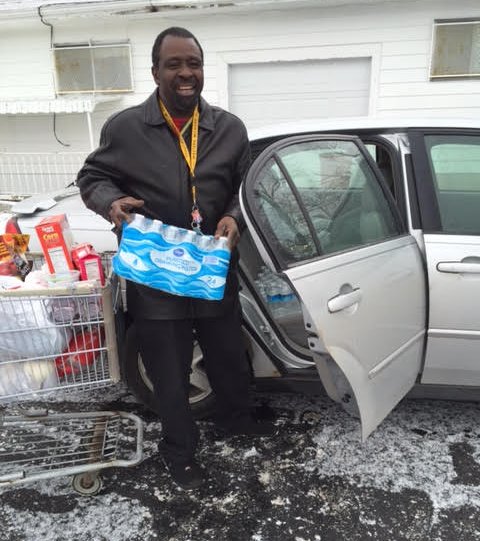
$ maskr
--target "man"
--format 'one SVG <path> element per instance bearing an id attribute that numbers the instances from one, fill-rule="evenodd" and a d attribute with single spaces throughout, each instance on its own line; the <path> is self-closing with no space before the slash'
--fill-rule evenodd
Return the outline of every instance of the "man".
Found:
<path id="1" fill-rule="evenodd" d="M 198 440 L 198 430 L 192 417 L 189 402 L 189 375 L 191 366 L 194 328 L 203 352 L 207 373 L 217 400 L 216 422 L 224 434 L 242 434 L 265 435 L 273 432 L 270 424 L 256 423 L 251 416 L 249 401 L 249 369 L 242 341 L 238 281 L 235 271 L 238 259 L 235 247 L 238 242 L 242 220 L 238 197 L 239 186 L 249 166 L 250 154 L 246 128 L 237 117 L 217 107 L 212 107 L 200 96 L 203 88 L 203 51 L 197 40 L 187 29 L 172 27 L 158 35 L 152 48 L 152 75 L 158 88 L 145 102 L 115 114 L 103 126 L 99 148 L 88 157 L 77 178 L 83 200 L 87 206 L 113 222 L 119 231 L 124 221 L 131 221 L 130 212 L 137 212 L 172 225 L 200 230 L 205 234 L 226 236 L 233 251 L 223 301 L 211 301 L 175 296 L 131 282 L 127 282 L 127 306 L 135 324 L 140 352 L 148 374 L 154 385 L 163 432 L 160 450 L 173 480 L 184 489 L 197 488 L 202 482 L 205 474 L 194 458 Z"/>

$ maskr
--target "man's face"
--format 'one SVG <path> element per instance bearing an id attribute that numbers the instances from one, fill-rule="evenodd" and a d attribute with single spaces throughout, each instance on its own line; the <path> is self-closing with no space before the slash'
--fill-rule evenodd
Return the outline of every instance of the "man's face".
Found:
<path id="1" fill-rule="evenodd" d="M 172 116 L 189 116 L 197 104 L 203 87 L 203 63 L 200 50 L 193 39 L 167 35 L 163 40 L 160 48 L 158 65 L 152 67 L 152 74 L 159 89 L 160 97 Z"/>

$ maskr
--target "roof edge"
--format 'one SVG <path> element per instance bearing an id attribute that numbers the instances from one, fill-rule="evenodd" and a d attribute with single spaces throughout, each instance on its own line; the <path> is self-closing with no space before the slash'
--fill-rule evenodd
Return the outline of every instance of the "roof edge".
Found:
<path id="1" fill-rule="evenodd" d="M 400 0 L 219 0 L 96 0 L 86 0 L 74 1 L 64 0 L 60 1 L 40 2 L 10 9 L 0 9 L 0 19 L 25 19 L 38 17 L 39 13 L 48 20 L 82 17 L 114 16 L 121 17 L 149 17 L 157 15 L 196 15 L 237 11 L 257 11 L 270 8 L 281 9 L 308 7 L 336 7 L 344 5 L 355 5 L 362 4 L 366 5 L 392 3 Z"/>

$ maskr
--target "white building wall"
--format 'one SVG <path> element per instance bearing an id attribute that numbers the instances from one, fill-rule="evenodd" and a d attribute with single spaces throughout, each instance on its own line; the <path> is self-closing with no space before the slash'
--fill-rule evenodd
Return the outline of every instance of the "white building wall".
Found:
<path id="1" fill-rule="evenodd" d="M 125 95 L 115 102 L 104 104 L 92 115 L 96 142 L 104 119 L 113 111 L 142 101 L 154 88 L 150 72 L 150 51 L 155 36 L 166 27 L 176 25 L 187 27 L 198 37 L 205 51 L 205 82 L 204 97 L 211 102 L 228 108 L 228 66 L 234 63 L 341 58 L 368 54 L 372 59 L 370 116 L 408 116 L 412 115 L 453 117 L 458 116 L 480 118 L 480 80 L 454 80 L 430 82 L 428 77 L 433 19 L 480 17 L 480 2 L 476 0 L 424 0 L 413 2 L 407 1 L 382 4 L 283 10 L 256 11 L 237 13 L 164 16 L 154 13 L 139 18 L 87 16 L 54 20 L 54 41 L 58 43 L 91 40 L 108 40 L 129 39 L 132 45 L 135 93 Z M 38 20 L 31 21 L 0 22 L 0 99 L 54 98 L 53 80 L 50 52 L 50 29 Z M 56 115 L 56 136 L 70 147 L 63 147 L 54 137 L 52 116 L 0 117 L 0 151 L 73 150 L 89 150 L 85 115 Z"/>

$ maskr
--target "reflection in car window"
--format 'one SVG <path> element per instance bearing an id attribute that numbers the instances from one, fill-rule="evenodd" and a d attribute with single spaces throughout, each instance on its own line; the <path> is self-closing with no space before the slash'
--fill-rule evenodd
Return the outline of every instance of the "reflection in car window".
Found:
<path id="1" fill-rule="evenodd" d="M 478 210 L 480 206 L 480 137 L 450 134 L 425 136 L 425 140 L 440 213 L 442 232 L 457 234 L 480 234 L 480 215 Z"/>
<path id="2" fill-rule="evenodd" d="M 386 198 L 366 159 L 354 142 L 341 140 L 337 141 L 323 140 L 297 143 L 281 148 L 265 165 L 258 175 L 255 193 L 261 223 L 274 248 L 287 265 L 322 255 L 359 247 L 386 239 L 400 233 Z"/>
<path id="3" fill-rule="evenodd" d="M 266 165 L 258 176 L 255 192 L 257 203 L 259 207 L 259 216 L 265 225 L 274 249 L 289 263 L 301 261 L 318 255 L 304 216 L 285 178 L 276 162 L 272 159 Z"/>

